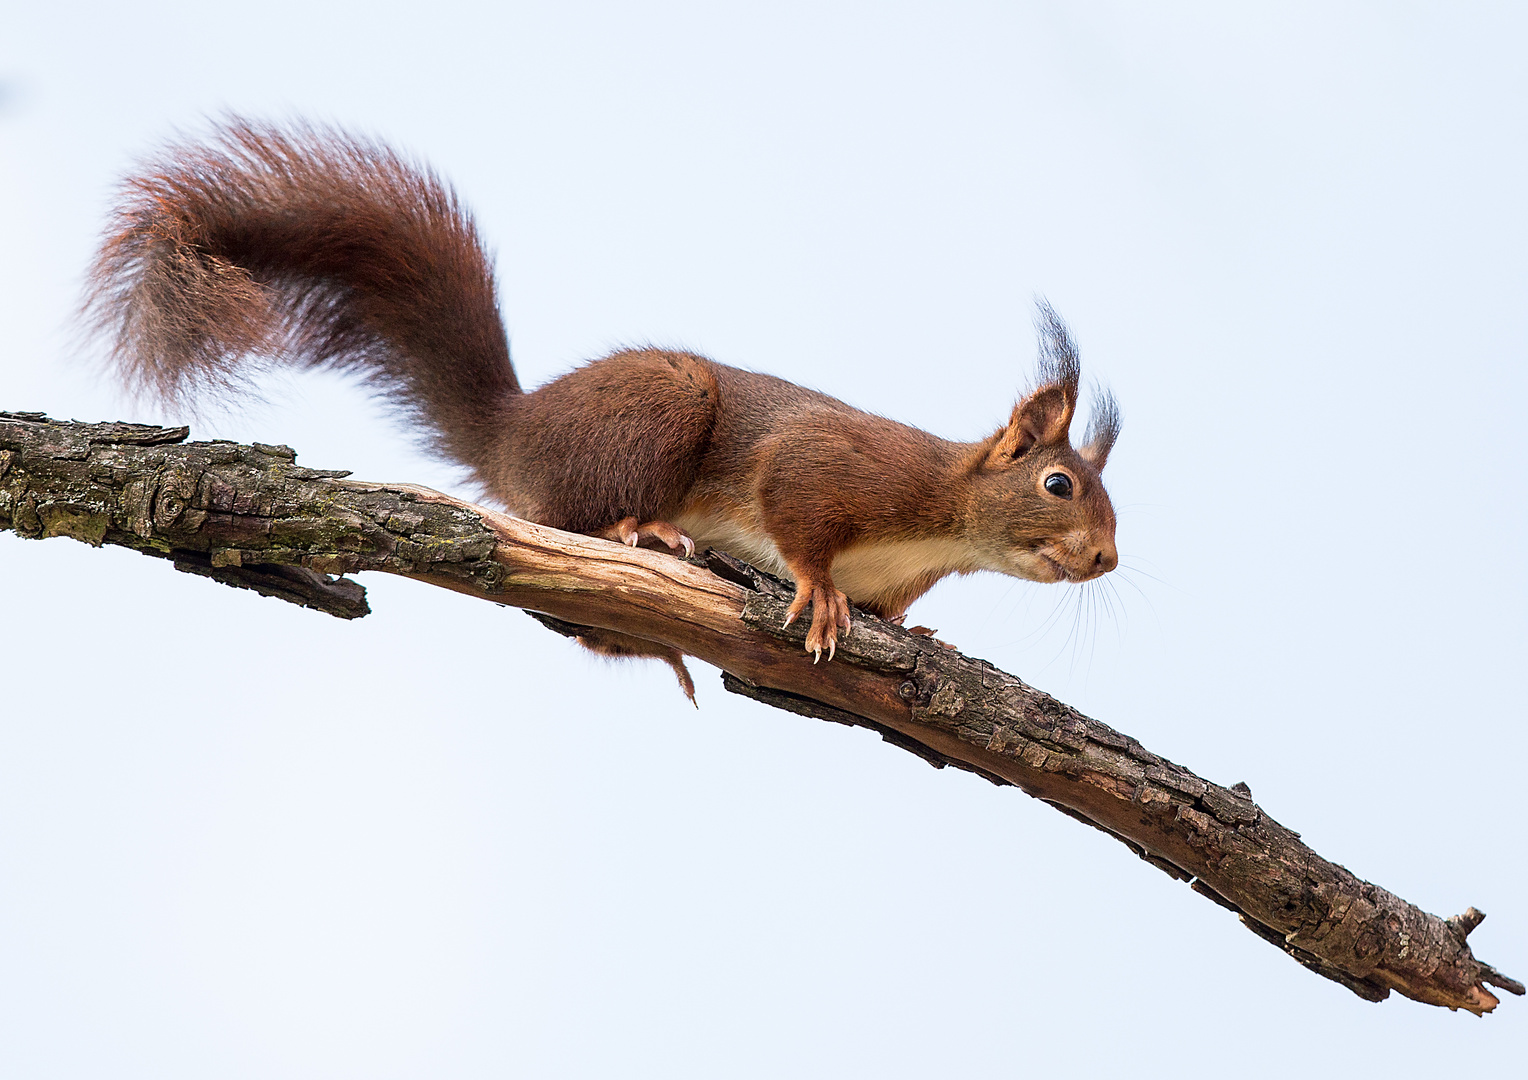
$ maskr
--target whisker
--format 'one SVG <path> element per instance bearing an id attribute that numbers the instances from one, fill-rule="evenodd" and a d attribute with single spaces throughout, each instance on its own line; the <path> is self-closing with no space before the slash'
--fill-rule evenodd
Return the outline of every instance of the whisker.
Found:
<path id="1" fill-rule="evenodd" d="M 1001 606 L 1007 602 L 1019 584 L 1015 579 L 1007 579 L 1005 588 L 1000 596 L 995 598 L 994 602 L 988 609 L 987 614 L 978 628 L 978 632 L 984 632 Z"/>
<path id="2" fill-rule="evenodd" d="M 1143 598 L 1155 617 L 1157 615 L 1154 604 L 1151 599 L 1150 595 L 1143 589 L 1130 577 L 1128 572 L 1117 572 L 1119 576 L 1119 580 L 1130 586 L 1133 589 Z"/>
<path id="3" fill-rule="evenodd" d="M 1038 629 L 1034 637 L 1037 638 L 1047 636 L 1058 625 L 1066 610 L 1069 597 L 1063 592 L 1055 597 L 1050 614 Z"/>
<path id="4" fill-rule="evenodd" d="M 1071 659 L 1067 666 L 1067 675 L 1077 674 L 1077 647 L 1082 639 L 1083 599 L 1083 590 L 1076 591 L 1071 608 L 1071 629 L 1067 633 L 1067 642 L 1063 643 L 1062 648 L 1071 648 Z"/>
<path id="5" fill-rule="evenodd" d="M 1049 613 L 1040 623 L 1026 634 L 1010 640 L 1004 644 L 1025 648 L 1032 647 L 1048 636 L 1063 615 L 1066 601 L 1065 595 L 1049 594 L 1053 602 Z M 1026 608 L 1032 605 L 1038 591 L 1033 587 L 1025 592 Z"/>
<path id="6" fill-rule="evenodd" d="M 1085 583 L 1079 601 L 1079 612 L 1082 617 L 1077 650 L 1083 654 L 1085 665 L 1085 672 L 1091 669 L 1093 647 L 1096 640 L 1096 621 L 1094 609 L 1095 591 L 1090 587 L 1092 583 Z"/>
<path id="7" fill-rule="evenodd" d="M 1123 649 L 1124 641 L 1123 625 L 1128 617 L 1128 609 L 1119 593 L 1114 581 L 1106 578 L 1108 589 L 1105 595 L 1111 619 L 1113 621 L 1116 635 L 1116 644 Z M 1118 602 L 1118 611 L 1114 606 Z"/>
<path id="8" fill-rule="evenodd" d="M 1073 619 L 1067 635 L 1056 652 L 1044 667 L 1049 667 L 1057 661 L 1070 650 L 1071 658 L 1068 670 L 1069 675 L 1075 671 L 1076 661 L 1076 646 L 1082 601 L 1082 592 L 1080 588 L 1075 592 L 1072 605 Z"/>
<path id="9" fill-rule="evenodd" d="M 1129 564 L 1139 561 L 1151 562 L 1149 560 L 1142 560 L 1132 557 L 1128 559 L 1122 558 L 1117 570 L 1127 570 L 1145 576 L 1170 588 L 1177 588 L 1168 581 L 1136 565 Z"/>

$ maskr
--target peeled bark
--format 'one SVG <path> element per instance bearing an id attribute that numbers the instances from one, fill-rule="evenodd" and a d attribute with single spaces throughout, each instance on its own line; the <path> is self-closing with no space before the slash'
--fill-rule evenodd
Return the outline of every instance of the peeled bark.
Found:
<path id="1" fill-rule="evenodd" d="M 1485 1014 L 1500 1002 L 1487 985 L 1521 995 L 1525 987 L 1474 958 L 1465 938 L 1484 916 L 1473 908 L 1448 920 L 1429 914 L 1318 855 L 1256 805 L 1245 785 L 1221 788 L 987 663 L 859 612 L 835 659 L 815 666 L 803 647 L 804 625 L 781 628 L 791 591 L 786 585 L 717 551 L 689 560 L 551 529 L 415 487 L 352 482 L 341 472 L 302 468 L 286 446 L 185 443 L 187 428 L 56 422 L 34 413 L 0 413 L 0 527 L 30 538 L 68 536 L 94 545 L 113 544 L 172 560 L 176 568 L 349 619 L 369 613 L 363 587 L 341 576 L 364 570 L 390 572 L 532 612 L 551 628 L 576 637 L 582 627 L 600 627 L 657 641 L 722 668 L 727 689 L 792 712 L 867 728 L 938 767 L 951 765 L 1019 789 L 1117 838 L 1140 857 L 1241 917 L 1244 925 L 1312 970 L 1375 1002 L 1395 990 L 1418 1001 Z"/>

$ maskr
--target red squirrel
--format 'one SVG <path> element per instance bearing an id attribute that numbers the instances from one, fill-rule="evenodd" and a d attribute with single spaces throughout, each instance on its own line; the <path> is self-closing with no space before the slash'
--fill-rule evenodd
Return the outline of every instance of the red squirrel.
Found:
<path id="1" fill-rule="evenodd" d="M 326 128 L 265 126 L 233 118 L 204 142 L 175 146 L 127 181 L 90 275 L 87 308 L 127 382 L 170 401 L 236 386 L 249 354 L 359 373 L 414 421 L 440 453 L 466 467 L 489 496 L 533 522 L 632 544 L 655 540 L 679 552 L 711 545 L 796 582 L 786 625 L 811 608 L 806 650 L 831 659 L 854 606 L 898 622 L 912 602 L 948 574 L 990 570 L 1038 582 L 1085 581 L 1116 568 L 1115 513 L 1099 476 L 1120 429 L 1113 396 L 1101 392 L 1082 446 L 1072 447 L 1069 434 L 1078 399 L 1079 364 L 1067 326 L 1043 300 L 1039 305 L 1040 381 L 1014 408 L 1006 426 L 977 443 L 947 441 L 778 378 L 730 367 L 693 353 L 646 348 L 616 351 L 528 392 L 517 381 L 499 313 L 492 262 L 468 213 L 446 182 L 386 146 Z M 654 643 L 592 628 L 580 641 L 601 653 L 660 657 L 672 664 L 693 701 L 693 688 L 678 652 Z"/>

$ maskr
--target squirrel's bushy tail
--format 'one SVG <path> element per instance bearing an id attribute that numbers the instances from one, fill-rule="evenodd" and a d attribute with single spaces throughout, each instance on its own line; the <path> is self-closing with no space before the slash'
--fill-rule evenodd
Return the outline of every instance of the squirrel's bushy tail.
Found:
<path id="1" fill-rule="evenodd" d="M 519 392 L 497 306 L 492 264 L 469 215 L 446 183 L 387 147 L 328 128 L 297 126 L 281 129 L 234 118 L 219 124 L 210 140 L 172 146 L 126 182 L 89 279 L 86 314 L 108 338 L 124 381 L 172 402 L 239 388 L 252 355 L 268 362 L 334 367 L 359 373 L 428 431 L 438 449 L 482 474 L 509 398 Z"/>

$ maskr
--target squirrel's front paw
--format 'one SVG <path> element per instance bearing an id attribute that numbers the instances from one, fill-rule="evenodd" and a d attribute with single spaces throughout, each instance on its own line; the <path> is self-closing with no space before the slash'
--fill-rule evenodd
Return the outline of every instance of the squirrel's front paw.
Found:
<path id="1" fill-rule="evenodd" d="M 783 626 L 790 626 L 809 604 L 813 607 L 812 623 L 805 641 L 806 651 L 814 653 L 814 663 L 820 661 L 823 649 L 827 648 L 829 661 L 835 654 L 838 629 L 848 630 L 851 624 L 849 603 L 845 594 L 831 585 L 802 582 L 798 584 L 796 595 L 788 610 Z"/>

